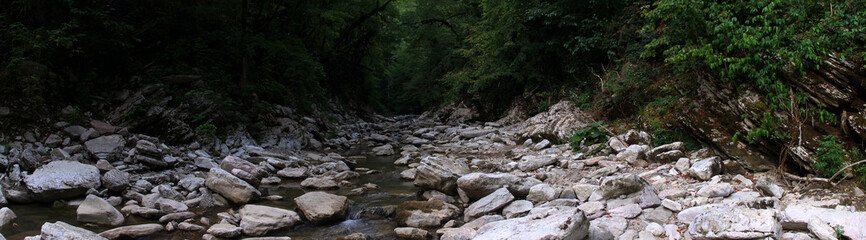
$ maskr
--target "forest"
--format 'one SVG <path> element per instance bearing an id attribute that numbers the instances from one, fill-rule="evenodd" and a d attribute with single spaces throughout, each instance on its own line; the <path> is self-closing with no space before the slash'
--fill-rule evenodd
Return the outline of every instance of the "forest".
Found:
<path id="1" fill-rule="evenodd" d="M 0 239 L 50 238 L 68 233 L 82 234 L 79 239 L 228 239 L 267 236 L 280 239 L 542 239 L 866 239 L 866 193 L 866 16 L 866 1 L 856 0 L 107 0 L 0 0 L 0 231 Z"/>

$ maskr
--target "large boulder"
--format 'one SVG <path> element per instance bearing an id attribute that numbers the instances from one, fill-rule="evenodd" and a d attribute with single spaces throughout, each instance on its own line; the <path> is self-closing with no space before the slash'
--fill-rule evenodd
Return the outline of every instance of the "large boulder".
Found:
<path id="1" fill-rule="evenodd" d="M 249 175 L 239 175 L 235 175 L 253 185 L 259 185 L 260 179 L 268 175 L 266 171 L 261 167 L 246 160 L 242 159 L 232 156 L 226 156 L 219 165 L 221 169 L 234 174 L 234 169 L 238 169 L 244 172 L 249 173 Z"/>
<path id="2" fill-rule="evenodd" d="M 525 127 L 519 131 L 525 137 L 565 140 L 572 136 L 575 130 L 587 127 L 592 122 L 585 113 L 569 101 L 561 101 L 551 106 L 547 111 L 538 114 L 520 124 Z"/>
<path id="3" fill-rule="evenodd" d="M 624 174 L 605 179 L 600 186 L 598 190 L 601 194 L 602 199 L 610 199 L 618 197 L 623 195 L 627 195 L 638 192 L 642 191 L 644 187 L 648 185 L 645 181 L 638 176 L 633 174 Z"/>
<path id="4" fill-rule="evenodd" d="M 529 215 L 522 217 L 488 223 L 478 229 L 477 234 L 473 239 L 478 240 L 499 240 L 506 239 L 529 240 L 554 239 L 569 240 L 574 240 L 585 239 L 588 235 L 590 223 L 582 211 L 574 207 L 556 206 L 558 207 L 549 207 L 535 208 L 530 211 Z"/>
<path id="5" fill-rule="evenodd" d="M 59 222 L 51 223 L 47 222 L 42 225 L 41 230 L 41 239 L 48 240 L 107 240 L 106 238 L 88 230 L 71 225 L 61 221 L 57 221 Z"/>
<path id="6" fill-rule="evenodd" d="M 244 204 L 253 200 L 257 199 L 261 196 L 261 192 L 251 185 L 243 180 L 219 168 L 211 168 L 206 179 L 205 184 L 208 188 L 221 195 L 227 199 L 237 204 Z"/>
<path id="7" fill-rule="evenodd" d="M 89 153 L 96 157 L 98 159 L 115 160 L 119 157 L 125 143 L 124 138 L 120 135 L 109 135 L 96 138 L 85 142 L 85 146 Z"/>
<path id="8" fill-rule="evenodd" d="M 155 234 L 160 232 L 165 231 L 165 227 L 160 224 L 152 223 L 150 224 L 144 224 L 120 227 L 108 230 L 100 233 L 99 235 L 106 238 L 111 240 L 120 239 L 138 239 L 144 237 L 151 236 Z"/>
<path id="9" fill-rule="evenodd" d="M 695 239 L 762 239 L 766 238 L 781 239 L 781 235 L 782 225 L 777 211 L 772 209 L 754 209 L 743 206 L 727 206 L 729 207 L 711 208 L 707 211 L 696 216 L 689 226 L 688 233 Z"/>
<path id="10" fill-rule="evenodd" d="M 465 220 L 467 222 L 475 218 L 503 208 L 516 198 L 509 192 L 507 188 L 501 188 L 473 203 L 466 208 L 464 212 Z"/>
<path id="11" fill-rule="evenodd" d="M 101 178 L 103 185 L 108 189 L 114 191 L 122 191 L 129 187 L 129 180 L 130 174 L 116 169 L 112 169 L 105 173 Z"/>
<path id="12" fill-rule="evenodd" d="M 478 199 L 484 197 L 502 187 L 506 187 L 514 195 L 520 197 L 524 197 L 528 194 L 531 187 L 542 183 L 541 181 L 534 178 L 523 178 L 507 173 L 470 173 L 460 177 L 457 181 L 457 186 L 471 199 Z"/>
<path id="13" fill-rule="evenodd" d="M 688 175 L 697 179 L 704 181 L 710 180 L 713 176 L 719 174 L 722 169 L 722 163 L 718 157 L 712 157 L 704 159 L 695 162 L 688 170 Z"/>
<path id="14" fill-rule="evenodd" d="M 37 169 L 34 173 L 26 177 L 24 181 L 28 189 L 33 192 L 37 200 L 42 201 L 51 201 L 76 197 L 82 195 L 89 189 L 94 188 L 98 188 L 101 184 L 99 171 L 96 167 L 72 161 L 54 161 Z"/>
<path id="15" fill-rule="evenodd" d="M 400 204 L 396 211 L 395 221 L 401 226 L 407 226 L 421 228 L 439 227 L 447 221 L 455 217 L 459 214 L 459 209 L 455 206 L 439 200 L 429 200 L 427 201 L 407 201 Z"/>
<path id="16" fill-rule="evenodd" d="M 542 155 L 542 156 L 527 155 L 522 157 L 518 163 L 518 168 L 525 172 L 533 171 L 539 168 L 556 163 L 558 161 L 555 157 Z"/>
<path id="17" fill-rule="evenodd" d="M 312 222 L 320 223 L 337 220 L 344 220 L 348 206 L 348 201 L 346 197 L 323 192 L 310 192 L 294 199 L 299 208 L 306 218 Z"/>
<path id="18" fill-rule="evenodd" d="M 77 209 L 77 220 L 81 222 L 101 224 L 102 225 L 119 226 L 124 222 L 124 218 L 120 211 L 119 211 L 113 206 L 105 200 L 95 195 L 88 195 L 86 198 Z"/>
<path id="19" fill-rule="evenodd" d="M 418 167 L 413 184 L 419 187 L 433 189 L 452 194 L 456 193 L 457 181 L 461 176 L 470 172 L 468 164 L 462 159 L 456 159 L 441 157 L 428 156 L 423 159 Z"/>
<path id="20" fill-rule="evenodd" d="M 250 204 L 247 204 L 239 210 L 240 222 L 240 226 L 245 234 L 251 236 L 263 236 L 273 231 L 293 226 L 300 222 L 301 220 L 299 215 L 293 211 L 279 208 Z"/>
<path id="21" fill-rule="evenodd" d="M 812 217 L 816 217 L 831 226 L 841 226 L 845 229 L 843 235 L 850 239 L 866 239 L 866 212 L 852 212 L 825 208 L 821 208 L 803 204 L 795 204 L 788 206 L 784 209 L 782 223 L 785 229 L 807 230 L 808 223 Z"/>

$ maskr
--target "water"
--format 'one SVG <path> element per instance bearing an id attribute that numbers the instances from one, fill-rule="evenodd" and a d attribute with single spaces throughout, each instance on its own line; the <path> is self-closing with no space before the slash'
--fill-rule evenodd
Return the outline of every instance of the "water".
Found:
<path id="1" fill-rule="evenodd" d="M 380 187 L 376 190 L 368 191 L 364 194 L 348 196 L 351 188 L 343 188 L 325 191 L 348 197 L 351 202 L 349 209 L 349 220 L 323 225 L 319 225 L 307 223 L 273 233 L 274 236 L 288 236 L 298 240 L 311 239 L 332 239 L 336 237 L 356 233 L 363 233 L 375 239 L 396 239 L 393 233 L 396 223 L 389 219 L 353 219 L 356 213 L 366 208 L 373 207 L 395 206 L 404 201 L 415 200 L 418 189 L 409 181 L 401 179 L 399 174 L 406 167 L 398 167 L 393 164 L 397 156 L 388 156 L 384 157 L 368 155 L 366 161 L 359 161 L 355 166 L 359 168 L 368 168 L 382 172 L 366 175 L 362 175 L 358 178 L 349 180 L 357 187 L 361 187 L 366 183 L 374 183 Z M 18 239 L 39 234 L 42 223 L 61 221 L 93 231 L 97 233 L 112 228 L 108 227 L 82 224 L 76 220 L 76 207 L 72 206 L 54 207 L 50 204 L 9 205 L 18 217 L 16 224 L 0 229 L 0 233 L 10 240 Z M 299 180 L 290 180 L 286 179 L 278 185 L 266 186 L 261 188 L 264 195 L 280 195 L 284 199 L 277 201 L 263 201 L 254 203 L 294 210 L 296 206 L 292 199 L 312 190 L 302 188 Z M 199 239 L 204 232 L 194 233 L 176 231 L 149 237 L 149 239 Z M 215 215 L 228 209 L 224 208 L 210 208 L 208 209 L 193 209 L 192 211 L 209 219 L 212 224 L 220 221 Z M 147 219 L 130 215 L 122 225 L 131 225 L 149 223 L 156 223 L 157 219 Z"/>

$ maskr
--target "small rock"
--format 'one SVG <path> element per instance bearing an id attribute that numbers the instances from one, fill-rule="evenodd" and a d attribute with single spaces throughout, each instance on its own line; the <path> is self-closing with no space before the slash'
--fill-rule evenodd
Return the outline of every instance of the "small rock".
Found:
<path id="1" fill-rule="evenodd" d="M 526 199 L 534 203 L 540 203 L 550 201 L 556 198 L 556 189 L 548 184 L 539 184 L 530 188 L 529 193 Z"/>
<path id="2" fill-rule="evenodd" d="M 111 240 L 120 239 L 138 239 L 144 237 L 151 236 L 157 233 L 164 231 L 165 229 L 162 225 L 158 224 L 142 224 L 140 225 L 124 226 L 105 231 L 99 234 L 101 236 Z"/>
<path id="3" fill-rule="evenodd" d="M 609 210 L 609 214 L 613 217 L 621 217 L 629 219 L 634 218 L 641 214 L 642 210 L 638 204 L 631 204 Z"/>
<path id="4" fill-rule="evenodd" d="M 653 222 L 648 225 L 647 226 L 645 230 L 657 237 L 660 236 L 665 233 L 665 231 L 663 227 L 660 224 Z"/>
<path id="5" fill-rule="evenodd" d="M 710 198 L 721 197 L 725 197 L 729 196 L 734 192 L 734 188 L 730 184 L 726 183 L 721 183 L 717 184 L 713 184 L 705 186 L 698 190 L 696 194 L 698 196 Z"/>
<path id="6" fill-rule="evenodd" d="M 507 188 L 500 188 L 500 189 L 483 198 L 480 199 L 466 208 L 464 212 L 465 217 L 465 221 L 471 221 L 470 220 L 480 216 L 497 210 L 505 206 L 514 200 L 514 196 L 509 192 Z"/>
<path id="7" fill-rule="evenodd" d="M 835 235 L 835 230 L 826 223 L 816 216 L 812 216 L 809 220 L 807 227 L 818 239 L 823 240 L 837 240 L 837 237 Z"/>
<path id="8" fill-rule="evenodd" d="M 771 181 L 768 177 L 762 175 L 755 184 L 755 188 L 759 191 L 765 196 L 781 198 L 785 192 L 785 190 Z"/>
<path id="9" fill-rule="evenodd" d="M 16 220 L 18 218 L 17 217 L 13 211 L 7 207 L 3 207 L 0 211 L 0 228 L 4 228 L 8 224 Z"/>
<path id="10" fill-rule="evenodd" d="M 55 239 L 60 240 L 105 240 L 106 238 L 85 229 L 74 226 L 61 221 L 56 221 L 58 222 L 52 223 L 47 222 L 42 225 L 41 230 L 41 238 L 39 239 L 51 240 Z"/>
<path id="11" fill-rule="evenodd" d="M 177 229 L 184 231 L 194 232 L 198 232 L 204 230 L 204 227 L 199 225 L 187 222 L 182 222 L 177 225 Z"/>
<path id="12" fill-rule="evenodd" d="M 248 204 L 239 210 L 239 215 L 241 220 L 240 227 L 246 235 L 253 236 L 264 236 L 271 232 L 281 229 L 293 226 L 301 222 L 300 216 L 293 211 L 279 208 L 258 205 Z"/>
<path id="13" fill-rule="evenodd" d="M 512 202 L 507 206 L 503 210 L 503 215 L 507 218 L 512 218 L 524 216 L 526 214 L 533 208 L 532 202 L 525 200 L 517 200 Z"/>
<path id="14" fill-rule="evenodd" d="M 717 157 L 711 157 L 709 158 L 703 159 L 696 162 L 690 167 L 688 171 L 688 175 L 703 181 L 707 181 L 720 172 L 722 168 L 721 160 Z"/>
<path id="15" fill-rule="evenodd" d="M 411 227 L 403 227 L 399 228 L 395 228 L 394 231 L 399 238 L 404 239 L 418 240 L 422 240 L 427 238 L 428 232 L 425 230 L 420 229 Z"/>
<path id="16" fill-rule="evenodd" d="M 320 223 L 335 220 L 341 220 L 345 218 L 346 211 L 348 207 L 348 201 L 346 197 L 323 192 L 310 192 L 294 199 L 295 202 L 300 210 L 309 221 Z"/>
<path id="17" fill-rule="evenodd" d="M 662 206 L 672 211 L 677 212 L 681 211 L 683 208 L 683 206 L 677 202 L 669 199 L 664 199 L 662 202 Z"/>
<path id="18" fill-rule="evenodd" d="M 114 226 L 120 225 L 124 222 L 124 218 L 120 211 L 115 208 L 105 200 L 95 195 L 88 195 L 86 198 L 77 209 L 77 220 L 83 222 L 100 224 Z"/>
<path id="19" fill-rule="evenodd" d="M 337 183 L 333 179 L 322 177 L 310 177 L 301 182 L 301 186 L 307 188 L 325 189 L 332 188 L 336 188 L 338 187 Z"/>

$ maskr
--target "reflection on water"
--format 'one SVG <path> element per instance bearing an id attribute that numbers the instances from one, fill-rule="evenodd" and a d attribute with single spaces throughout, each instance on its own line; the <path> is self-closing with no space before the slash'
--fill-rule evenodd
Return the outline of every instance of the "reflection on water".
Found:
<path id="1" fill-rule="evenodd" d="M 293 239 L 332 239 L 336 237 L 356 233 L 364 233 L 374 239 L 396 239 L 392 230 L 397 226 L 391 220 L 385 219 L 374 220 L 368 219 L 351 219 L 355 214 L 365 208 L 397 205 L 404 201 L 415 199 L 417 190 L 412 183 L 401 179 L 399 173 L 406 168 L 392 165 L 397 156 L 367 156 L 366 161 L 359 161 L 355 167 L 377 170 L 382 172 L 366 175 L 362 175 L 358 178 L 350 180 L 355 186 L 325 191 L 336 194 L 346 196 L 352 201 L 349 210 L 350 220 L 324 225 L 318 225 L 307 223 L 272 234 L 278 236 L 289 236 Z M 9 240 L 20 239 L 28 236 L 39 235 L 42 223 L 61 221 L 99 233 L 111 228 L 79 223 L 76 219 L 76 207 L 54 207 L 50 204 L 30 204 L 26 205 L 13 205 L 9 206 L 18 217 L 15 225 L 0 229 L 1 233 Z M 294 210 L 296 206 L 292 199 L 312 190 L 304 189 L 300 185 L 301 180 L 292 180 L 286 179 L 278 185 L 261 187 L 264 195 L 280 195 L 284 199 L 277 201 L 262 201 L 255 204 L 271 206 Z M 177 231 L 156 236 L 150 236 L 149 239 L 200 239 L 203 233 L 192 233 Z M 220 219 L 215 215 L 228 209 L 213 208 L 193 210 L 201 216 L 209 218 L 211 223 L 217 223 Z M 373 183 L 379 186 L 379 189 L 367 191 L 363 194 L 348 196 L 352 188 L 362 187 L 366 183 Z M 124 225 L 131 225 L 157 222 L 157 219 L 148 219 L 132 216 L 126 219 Z"/>

